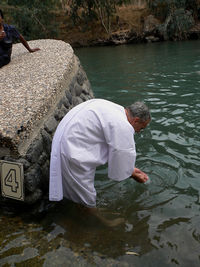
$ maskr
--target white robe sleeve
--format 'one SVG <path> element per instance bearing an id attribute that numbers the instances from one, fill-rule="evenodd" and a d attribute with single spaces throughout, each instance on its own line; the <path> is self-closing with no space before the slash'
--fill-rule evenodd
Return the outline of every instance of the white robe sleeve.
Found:
<path id="1" fill-rule="evenodd" d="M 57 138 L 54 139 L 52 145 L 51 159 L 50 162 L 51 162 L 50 167 L 50 172 L 49 191 L 49 200 L 52 201 L 59 201 L 63 199 L 63 194 L 62 177 L 61 168 L 60 149 L 60 132 L 58 133 L 57 131 Z"/>
<path id="2" fill-rule="evenodd" d="M 119 181 L 123 180 L 131 176 L 134 170 L 136 157 L 136 153 L 134 149 L 130 148 L 131 149 L 122 150 L 111 148 L 110 149 L 109 153 L 108 168 L 108 177 L 114 180 Z"/>
<path id="3" fill-rule="evenodd" d="M 108 177 L 114 180 L 120 181 L 125 179 L 131 176 L 134 170 L 136 158 L 136 152 L 134 138 L 134 130 L 131 125 L 127 122 L 121 121 L 120 120 L 116 122 L 118 123 L 109 127 L 107 134 L 109 148 L 108 151 Z"/>

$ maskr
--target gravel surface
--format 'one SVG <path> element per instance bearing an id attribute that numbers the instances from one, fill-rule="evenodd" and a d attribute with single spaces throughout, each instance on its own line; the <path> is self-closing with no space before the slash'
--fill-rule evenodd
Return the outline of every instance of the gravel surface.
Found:
<path id="1" fill-rule="evenodd" d="M 72 47 L 68 44 L 59 40 L 43 39 L 28 42 L 31 48 L 39 47 L 41 50 L 30 54 L 21 43 L 13 45 L 12 59 L 10 63 L 0 69 L 0 88 L 1 92 L 0 97 L 0 139 L 17 144 L 20 142 L 19 131 L 24 130 L 30 132 L 41 118 L 48 112 L 52 105 L 56 101 L 58 93 L 62 91 L 62 87 L 70 72 L 73 67 L 74 61 L 74 53 Z"/>

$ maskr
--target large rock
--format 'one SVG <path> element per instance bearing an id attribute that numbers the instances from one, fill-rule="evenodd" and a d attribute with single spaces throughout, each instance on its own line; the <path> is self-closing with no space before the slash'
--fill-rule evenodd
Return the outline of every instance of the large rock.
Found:
<path id="1" fill-rule="evenodd" d="M 150 15 L 146 17 L 144 21 L 144 28 L 143 30 L 145 35 L 151 35 L 155 33 L 157 29 L 160 24 L 160 21 L 153 16 L 154 15 Z"/>
<path id="2" fill-rule="evenodd" d="M 32 48 L 38 47 L 42 50 L 30 54 L 21 44 L 17 44 L 13 46 L 13 50 L 11 63 L 0 69 L 0 88 L 1 92 L 0 101 L 0 158 L 1 162 L 0 167 L 6 162 L 20 163 L 24 172 L 24 182 L 25 202 L 33 203 L 44 196 L 48 190 L 49 174 L 49 164 L 51 145 L 53 135 L 58 124 L 65 114 L 74 106 L 93 97 L 93 93 L 86 75 L 82 67 L 71 46 L 63 41 L 53 40 L 37 40 L 28 42 Z M 8 176 L 8 189 L 13 187 L 12 175 Z M 3 187 L 5 173 L 1 178 Z M 1 201 L 7 200 L 4 193 Z"/>

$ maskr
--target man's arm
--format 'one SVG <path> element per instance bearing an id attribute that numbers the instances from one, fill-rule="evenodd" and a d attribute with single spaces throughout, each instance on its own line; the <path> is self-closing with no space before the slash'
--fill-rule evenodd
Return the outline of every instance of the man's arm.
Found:
<path id="1" fill-rule="evenodd" d="M 140 170 L 141 169 L 135 168 L 134 167 L 134 171 L 131 177 L 135 180 L 140 183 L 143 183 L 147 182 L 148 178 L 149 179 L 147 174 Z"/>
<path id="2" fill-rule="evenodd" d="M 37 48 L 31 49 L 29 45 L 22 35 L 20 34 L 19 38 L 21 42 L 26 48 L 30 53 L 36 52 L 37 51 L 41 49 L 39 48 Z"/>

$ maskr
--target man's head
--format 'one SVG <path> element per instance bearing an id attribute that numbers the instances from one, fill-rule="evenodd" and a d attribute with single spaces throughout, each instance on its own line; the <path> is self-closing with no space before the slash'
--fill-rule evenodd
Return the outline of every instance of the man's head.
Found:
<path id="1" fill-rule="evenodd" d="M 151 120 L 151 117 L 150 112 L 147 106 L 142 102 L 136 102 L 130 106 L 126 108 L 126 112 L 127 118 L 129 122 L 133 127 L 135 131 L 135 132 L 139 132 L 146 127 Z"/>

